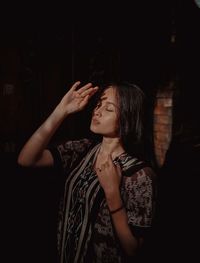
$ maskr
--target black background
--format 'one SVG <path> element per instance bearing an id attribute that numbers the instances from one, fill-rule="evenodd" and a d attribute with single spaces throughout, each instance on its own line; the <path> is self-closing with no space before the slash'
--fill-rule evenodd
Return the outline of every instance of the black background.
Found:
<path id="1" fill-rule="evenodd" d="M 190 123 L 193 129 L 187 144 L 182 143 L 180 147 L 175 143 L 175 149 L 170 147 L 165 164 L 158 172 L 160 186 L 159 191 L 158 214 L 154 236 L 150 249 L 146 251 L 146 260 L 150 259 L 154 262 L 166 262 L 186 258 L 192 263 L 198 255 L 196 237 L 198 233 L 198 201 L 199 170 L 197 166 L 199 159 L 199 150 L 191 151 L 190 142 L 199 132 L 199 94 L 200 80 L 199 73 L 200 59 L 199 52 L 200 42 L 199 37 L 200 11 L 193 1 L 135 1 L 131 3 L 104 3 L 100 2 L 87 3 L 67 4 L 64 8 L 57 3 L 37 6 L 30 3 L 20 7 L 12 5 L 1 9 L 1 47 L 19 47 L 22 62 L 20 80 L 22 88 L 22 98 L 25 104 L 24 110 L 31 114 L 24 131 L 20 125 L 15 135 L 18 150 L 12 154 L 2 154 L 1 158 L 2 196 L 1 217 L 3 221 L 1 225 L 3 234 L 2 250 L 5 254 L 4 262 L 35 262 L 52 263 L 56 261 L 56 237 L 57 209 L 62 186 L 62 179 L 56 177 L 57 171 L 50 169 L 23 169 L 17 166 L 16 160 L 19 149 L 34 130 L 48 115 L 65 92 L 65 87 L 78 79 L 83 81 L 92 80 L 107 79 L 113 77 L 137 82 L 152 100 L 158 86 L 177 76 L 179 80 L 179 121 L 183 123 Z M 66 135 L 66 127 L 68 137 L 77 137 L 87 134 L 84 120 L 80 123 L 75 116 L 73 120 L 74 127 L 67 123 L 54 140 L 58 140 Z M 54 69 L 53 64 L 60 74 L 54 82 L 58 85 L 55 93 L 55 86 L 47 86 L 51 81 L 50 76 Z M 174 46 L 170 40 L 173 32 L 176 36 L 176 41 Z M 29 76 L 25 70 L 28 65 L 32 70 L 33 74 Z M 13 135 L 3 135 L 11 140 Z M 117 66 L 111 69 L 110 63 Z M 1 74 L 2 80 L 4 73 L 2 69 Z"/>

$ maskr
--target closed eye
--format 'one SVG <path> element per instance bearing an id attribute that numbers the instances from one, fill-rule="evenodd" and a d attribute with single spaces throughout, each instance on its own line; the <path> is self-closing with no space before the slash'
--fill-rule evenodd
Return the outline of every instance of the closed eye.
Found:
<path id="1" fill-rule="evenodd" d="M 115 110 L 108 108 L 106 108 L 106 111 L 113 112 Z"/>
<path id="2" fill-rule="evenodd" d="M 100 107 L 104 107 L 105 110 L 109 112 L 114 112 L 115 110 L 115 108 L 113 108 L 113 103 L 107 102 L 106 101 L 105 105 L 102 105 L 102 101 L 99 101 L 97 104 L 95 109 L 99 109 Z"/>

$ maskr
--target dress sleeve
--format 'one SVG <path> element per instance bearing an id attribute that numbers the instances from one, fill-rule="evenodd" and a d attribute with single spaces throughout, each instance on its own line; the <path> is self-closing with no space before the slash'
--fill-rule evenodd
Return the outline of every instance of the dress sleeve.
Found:
<path id="1" fill-rule="evenodd" d="M 67 141 L 55 147 L 50 147 L 48 148 L 53 156 L 54 162 L 55 167 L 60 168 L 64 171 L 62 172 L 68 171 L 68 172 L 76 166 L 80 161 L 89 149 L 92 144 L 92 142 L 88 139 L 80 139 L 82 140 Z"/>
<path id="2" fill-rule="evenodd" d="M 125 178 L 124 187 L 124 191 L 125 195 L 124 200 L 128 218 L 128 223 L 135 235 L 139 235 L 140 236 L 144 234 L 152 225 L 153 218 L 154 214 L 155 204 L 155 175 L 153 171 L 150 167 L 144 167 L 132 175 Z"/>

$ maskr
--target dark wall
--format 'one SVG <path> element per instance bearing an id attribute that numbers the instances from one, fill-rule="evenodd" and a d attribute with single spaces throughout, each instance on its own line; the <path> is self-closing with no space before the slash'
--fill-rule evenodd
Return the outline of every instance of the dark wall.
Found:
<path id="1" fill-rule="evenodd" d="M 200 52 L 200 33 L 199 29 L 200 21 L 200 8 L 196 5 L 194 1 L 178 1 L 175 10 L 175 21 L 176 37 L 175 52 L 173 57 L 177 80 L 177 93 L 174 99 L 174 110 L 173 137 L 171 143 L 167 152 L 165 162 L 159 172 L 159 179 L 158 224 L 158 248 L 161 254 L 160 259 L 162 261 L 178 260 L 183 259 L 194 263 L 199 257 L 199 249 L 195 238 L 200 232 L 198 211 L 199 201 L 199 192 L 198 188 L 200 181 L 200 171 L 199 167 L 200 153 L 200 133 L 199 110 L 200 110 L 199 97 L 200 78 L 199 74 Z"/>
<path id="2" fill-rule="evenodd" d="M 171 78 L 178 76 L 179 95 L 175 114 L 179 124 L 189 123 L 192 117 L 192 128 L 198 117 L 197 110 L 199 106 L 197 92 L 199 85 L 198 67 L 199 63 L 199 40 L 198 36 L 199 10 L 192 1 L 166 1 L 142 3 L 108 5 L 98 4 L 87 6 L 83 3 L 73 8 L 69 7 L 64 9 L 53 6 L 44 10 L 16 12 L 17 17 L 11 16 L 12 12 L 3 20 L 1 33 L 0 56 L 0 85 L 1 89 L 0 102 L 1 119 L 0 132 L 1 173 L 3 180 L 3 213 L 5 235 L 3 235 L 7 258 L 18 258 L 20 262 L 55 262 L 55 257 L 57 208 L 62 187 L 62 181 L 56 177 L 57 171 L 47 169 L 43 170 L 22 169 L 17 166 L 16 161 L 18 152 L 26 140 L 50 113 L 68 89 L 73 81 L 79 79 L 84 82 L 91 81 L 96 82 L 113 78 L 133 81 L 139 84 L 146 93 L 150 102 L 150 111 L 157 87 Z M 177 151 L 177 142 L 171 152 L 169 151 L 166 165 L 160 172 L 160 188 L 161 194 L 156 241 L 157 248 L 161 250 L 170 259 L 175 251 L 179 256 L 180 250 L 175 248 L 176 241 L 184 245 L 180 242 L 184 237 L 180 221 L 184 222 L 186 226 L 189 240 L 193 238 L 188 225 L 185 221 L 185 204 L 189 207 L 192 201 L 190 195 L 186 201 L 184 193 L 186 188 L 179 185 L 183 182 L 185 187 L 187 183 L 186 178 L 190 171 L 187 165 L 187 170 L 181 167 L 182 161 L 175 158 L 185 151 Z M 85 111 L 81 116 L 77 115 L 64 123 L 53 139 L 54 142 L 66 137 L 72 138 L 87 135 L 89 131 L 87 127 L 89 112 Z M 6 91 L 5 83 L 14 85 L 13 94 Z M 158 257 L 153 245 L 152 258 L 161 262 L 163 258 Z M 171 35 L 175 30 L 176 36 L 176 43 L 172 48 Z M 152 123 L 152 116 L 150 112 L 149 127 Z M 178 181 L 182 175 L 185 181 Z M 197 200 L 196 196 L 192 196 L 192 200 Z M 191 153 L 186 149 L 186 156 Z M 188 221 L 191 226 L 193 221 Z M 167 231 L 169 225 L 171 230 Z M 188 250 L 193 253 L 192 249 Z"/>

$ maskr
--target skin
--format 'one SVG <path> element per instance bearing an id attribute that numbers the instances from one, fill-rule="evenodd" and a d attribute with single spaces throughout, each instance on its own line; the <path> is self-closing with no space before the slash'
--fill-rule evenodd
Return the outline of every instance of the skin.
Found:
<path id="1" fill-rule="evenodd" d="M 121 197 L 120 191 L 121 175 L 121 171 L 120 167 L 113 164 L 113 159 L 125 151 L 123 147 L 120 139 L 118 135 L 119 125 L 119 110 L 117 98 L 116 91 L 114 87 L 108 87 L 105 91 L 101 97 L 99 102 L 93 113 L 93 115 L 90 127 L 91 131 L 103 135 L 103 138 L 100 150 L 95 163 L 94 167 L 100 183 L 104 191 L 106 198 L 107 203 L 110 210 L 111 211 L 115 210 L 122 206 L 123 203 Z M 124 250 L 128 256 L 134 256 L 140 243 L 143 241 L 141 240 L 137 240 L 133 235 L 128 224 L 128 220 L 127 215 L 124 208 L 116 213 L 111 214 L 113 223 L 118 236 L 122 246 Z"/>
<path id="2" fill-rule="evenodd" d="M 100 183 L 104 191 L 109 210 L 112 211 L 120 207 L 123 203 L 121 197 L 120 192 L 121 172 L 120 167 L 114 165 L 112 160 L 124 151 L 122 144 L 118 135 L 118 120 L 119 112 L 115 89 L 113 86 L 106 89 L 94 111 L 90 127 L 91 131 L 103 135 L 101 147 L 94 166 Z M 69 115 L 82 110 L 85 108 L 90 98 L 95 94 L 99 87 L 93 87 L 91 83 L 85 85 L 80 88 L 80 81 L 74 83 L 68 92 L 66 93 L 52 113 L 46 120 L 33 134 L 23 147 L 18 157 L 18 161 L 19 165 L 29 167 L 53 166 L 54 162 L 51 153 L 46 148 L 53 135 L 62 123 Z M 133 235 L 128 224 L 128 219 L 125 209 L 123 209 L 111 215 L 115 229 L 124 250 L 128 256 L 134 256 L 141 241 L 138 241 Z"/>
<path id="3" fill-rule="evenodd" d="M 109 88 L 105 90 L 98 103 L 97 104 L 96 108 L 94 109 L 90 127 L 91 131 L 95 133 L 101 134 L 105 137 L 113 138 L 117 138 L 118 136 L 118 118 L 119 110 L 117 104 L 118 104 L 116 98 L 116 92 L 114 88 L 110 87 Z"/>

